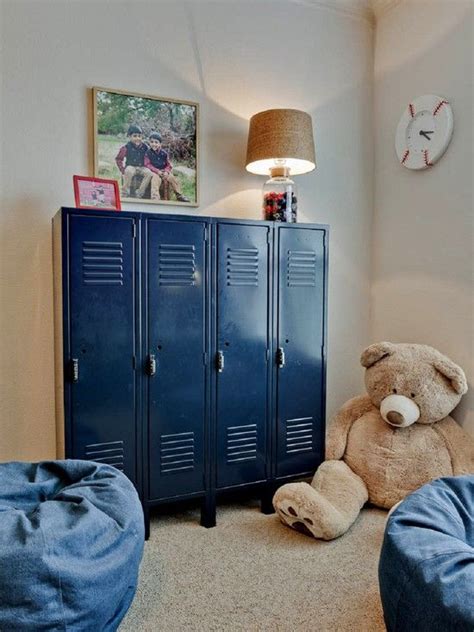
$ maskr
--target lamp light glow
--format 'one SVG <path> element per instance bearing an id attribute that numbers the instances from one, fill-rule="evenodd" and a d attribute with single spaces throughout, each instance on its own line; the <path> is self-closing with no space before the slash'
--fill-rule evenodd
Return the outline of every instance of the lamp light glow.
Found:
<path id="1" fill-rule="evenodd" d="M 301 175 L 309 172 L 315 169 L 316 166 L 314 162 L 296 158 L 285 158 L 281 159 L 265 159 L 254 161 L 246 165 L 246 170 L 251 173 L 258 175 L 268 175 L 274 167 L 284 166 L 287 167 L 292 175 Z"/>

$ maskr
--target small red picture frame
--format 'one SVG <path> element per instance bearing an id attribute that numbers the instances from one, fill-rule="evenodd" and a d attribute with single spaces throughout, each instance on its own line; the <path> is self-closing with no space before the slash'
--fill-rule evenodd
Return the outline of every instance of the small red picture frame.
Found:
<path id="1" fill-rule="evenodd" d="M 110 210 L 121 211 L 121 205 L 118 184 L 116 180 L 98 178 L 75 175 L 73 177 L 74 187 L 75 203 L 77 208 L 85 209 L 104 210 Z"/>

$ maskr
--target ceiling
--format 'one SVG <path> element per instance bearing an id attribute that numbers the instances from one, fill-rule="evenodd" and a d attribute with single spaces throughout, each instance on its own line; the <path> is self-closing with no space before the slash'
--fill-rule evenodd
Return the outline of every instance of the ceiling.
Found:
<path id="1" fill-rule="evenodd" d="M 299 3 L 309 5 L 319 5 L 337 11 L 349 14 L 355 17 L 363 18 L 373 23 L 379 17 L 387 10 L 403 0 L 295 0 Z"/>
<path id="2" fill-rule="evenodd" d="M 367 0 L 367 3 L 375 16 L 375 18 L 379 17 L 382 13 L 396 4 L 397 4 L 402 0 Z"/>

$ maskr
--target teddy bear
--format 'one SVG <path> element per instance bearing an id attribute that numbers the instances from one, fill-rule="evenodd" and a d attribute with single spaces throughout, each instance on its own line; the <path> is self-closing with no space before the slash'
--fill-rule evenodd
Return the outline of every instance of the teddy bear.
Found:
<path id="1" fill-rule="evenodd" d="M 319 539 L 330 540 L 343 535 L 354 522 L 367 501 L 380 508 L 391 509 L 407 495 L 434 478 L 474 473 L 474 441 L 449 415 L 467 390 L 465 374 L 454 362 L 429 345 L 381 342 L 370 346 L 361 354 L 361 363 L 364 368 L 367 394 L 351 398 L 338 412 L 329 427 L 326 448 L 326 459 L 317 470 L 311 483 L 304 482 L 288 483 L 278 489 L 273 498 L 274 509 L 284 524 Z"/>

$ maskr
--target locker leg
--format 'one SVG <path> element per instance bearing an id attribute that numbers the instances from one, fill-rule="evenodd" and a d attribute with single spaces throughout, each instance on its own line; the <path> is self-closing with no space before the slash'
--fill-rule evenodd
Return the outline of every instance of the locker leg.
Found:
<path id="1" fill-rule="evenodd" d="M 145 533 L 145 541 L 149 540 L 150 534 L 150 510 L 148 505 L 144 503 L 143 504 L 144 521 Z"/>
<path id="2" fill-rule="evenodd" d="M 275 511 L 272 504 L 272 499 L 277 487 L 275 484 L 268 484 L 263 488 L 261 496 L 261 512 L 265 514 L 273 514 Z"/>
<path id="3" fill-rule="evenodd" d="M 201 507 L 201 520 L 200 522 L 201 526 L 208 528 L 216 527 L 216 499 L 215 494 L 207 494 L 202 500 Z"/>

